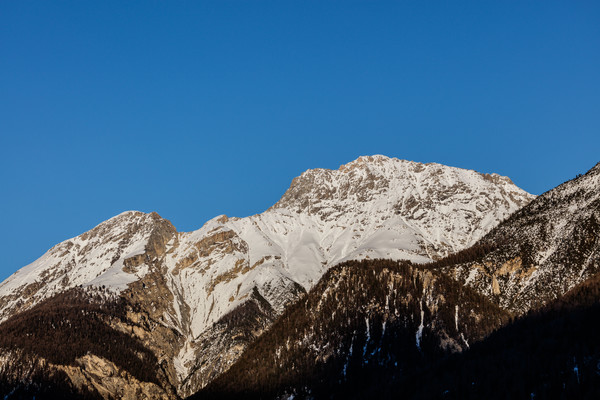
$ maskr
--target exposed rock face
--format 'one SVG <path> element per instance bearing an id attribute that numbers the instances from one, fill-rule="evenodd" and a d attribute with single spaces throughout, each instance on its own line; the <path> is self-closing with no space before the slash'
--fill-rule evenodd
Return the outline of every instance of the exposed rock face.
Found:
<path id="1" fill-rule="evenodd" d="M 42 358 L 23 357 L 17 354 L 5 353 L 1 356 L 3 363 L 2 373 L 6 379 L 7 367 L 11 372 L 10 379 L 20 383 L 15 385 L 18 390 L 18 385 L 23 386 L 22 390 L 26 393 L 37 393 L 35 388 L 27 388 L 28 385 L 35 385 L 37 379 L 45 376 L 47 380 L 57 376 L 63 376 L 68 378 L 71 389 L 74 396 L 85 394 L 90 397 L 108 400 L 118 399 L 129 400 L 151 400 L 155 399 L 172 400 L 178 398 L 173 392 L 169 393 L 155 383 L 141 381 L 110 361 L 94 355 L 86 355 L 77 360 L 75 365 L 56 365 Z M 61 394 L 52 392 L 53 397 Z M 20 364 L 20 368 L 10 364 Z"/>
<path id="2" fill-rule="evenodd" d="M 160 386 L 153 383 L 145 382 L 141 382 L 109 361 L 93 355 L 87 355 L 77 360 L 79 366 L 75 367 L 69 366 L 63 366 L 57 367 L 65 372 L 77 388 L 94 388 L 104 399 L 143 400 L 150 400 L 154 399 L 169 400 L 176 398 L 167 394 Z"/>
<path id="3" fill-rule="evenodd" d="M 355 235 L 366 241 L 376 240 L 368 230 L 370 225 L 376 224 L 378 230 L 393 231 L 391 239 L 397 240 L 396 248 L 403 246 L 402 228 L 406 227 L 419 249 L 411 252 L 430 258 L 436 258 L 469 246 L 500 221 L 529 202 L 533 197 L 515 186 L 509 178 L 497 175 L 480 174 L 474 171 L 448 167 L 438 164 L 424 164 L 378 156 L 359 158 L 336 171 L 319 169 L 307 171 L 293 181 L 290 188 L 273 208 L 278 209 L 284 208 L 299 213 L 315 215 L 321 222 L 336 221 L 347 221 L 362 228 Z M 383 246 L 386 250 L 394 246 Z"/>
<path id="4" fill-rule="evenodd" d="M 128 329 L 156 354 L 163 371 L 182 396 L 193 393 L 229 367 L 249 342 L 259 335 L 291 303 L 312 287 L 331 266 L 346 260 L 374 258 L 407 259 L 418 262 L 426 262 L 469 246 L 502 220 L 535 197 L 516 187 L 508 178 L 434 164 L 422 164 L 379 156 L 360 158 L 333 171 L 320 169 L 307 171 L 295 179 L 280 201 L 264 213 L 245 218 L 216 217 L 194 232 L 180 233 L 166 220 L 153 213 L 126 212 L 101 224 L 89 232 L 55 246 L 37 261 L 20 270 L 0 285 L 0 320 L 28 308 L 53 294 L 77 286 L 102 287 L 126 297 L 133 306 L 123 326 L 113 321 L 114 329 Z M 250 319 L 233 317 L 241 310 L 252 310 Z"/>
<path id="5" fill-rule="evenodd" d="M 480 262 L 463 264 L 452 268 L 452 273 L 460 280 L 498 302 L 501 306 L 518 314 L 523 313 L 532 308 L 537 308 L 558 297 L 596 273 L 600 271 L 600 163 L 584 175 L 567 182 L 545 193 L 517 212 L 480 240 L 482 244 L 500 245 Z"/>

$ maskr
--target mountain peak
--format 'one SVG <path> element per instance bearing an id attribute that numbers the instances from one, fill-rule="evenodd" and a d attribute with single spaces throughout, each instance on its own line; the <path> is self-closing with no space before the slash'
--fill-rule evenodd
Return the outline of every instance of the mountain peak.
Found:
<path id="1" fill-rule="evenodd" d="M 320 169 L 307 170 L 293 180 L 290 187 L 282 197 L 272 208 L 285 208 L 300 213 L 314 213 L 325 209 L 328 216 L 333 209 L 340 211 L 348 211 L 366 203 L 379 202 L 395 203 L 392 207 L 398 206 L 402 208 L 409 198 L 430 202 L 431 197 L 440 197 L 440 192 L 443 201 L 454 195 L 461 197 L 468 193 L 474 195 L 478 193 L 491 191 L 504 200 L 510 198 L 519 208 L 534 197 L 519 188 L 508 178 L 495 174 L 483 174 L 473 171 L 432 163 L 426 164 L 378 155 L 360 157 L 352 162 L 340 166 L 338 170 Z"/>
<path id="2" fill-rule="evenodd" d="M 379 165 L 395 161 L 407 162 L 404 160 L 400 160 L 396 158 L 391 158 L 387 156 L 378 154 L 376 155 L 364 156 L 360 156 L 356 159 L 346 164 L 340 166 L 339 170 L 345 170 L 354 167 L 373 165 Z"/>
<path id="3" fill-rule="evenodd" d="M 161 236 L 172 236 L 176 231 L 170 222 L 160 217 L 156 212 L 146 213 L 135 211 L 125 211 L 99 224 L 92 229 L 76 237 L 64 241 L 54 246 L 37 260 L 21 269 L 0 284 L 0 320 L 6 317 L 8 311 L 22 307 L 16 294 L 26 292 L 31 303 L 48 297 L 55 293 L 80 285 L 100 286 L 104 285 L 121 291 L 130 283 L 137 280 L 147 272 L 147 268 L 141 268 L 133 273 L 124 273 L 123 268 L 125 260 L 156 249 Z"/>

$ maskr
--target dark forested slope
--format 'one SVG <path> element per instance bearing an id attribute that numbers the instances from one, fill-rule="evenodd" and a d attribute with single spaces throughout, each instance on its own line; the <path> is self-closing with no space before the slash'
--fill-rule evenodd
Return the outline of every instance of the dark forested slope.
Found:
<path id="1" fill-rule="evenodd" d="M 250 397 L 269 398 L 284 394 L 309 395 L 319 398 L 335 393 L 342 396 L 368 386 L 371 393 L 384 381 L 387 385 L 413 371 L 445 356 L 468 348 L 470 343 L 476 342 L 509 320 L 509 315 L 472 290 L 464 287 L 443 274 L 422 269 L 406 263 L 383 260 L 347 262 L 331 269 L 307 295 L 287 310 L 270 329 L 253 343 L 235 365 L 194 398 Z"/>
<path id="2" fill-rule="evenodd" d="M 0 368 L 0 393 L 11 398 L 52 398 L 59 395 L 87 398 L 102 398 L 103 387 L 96 387 L 96 383 L 103 380 L 101 376 L 95 376 L 98 372 L 117 375 L 114 385 L 119 385 L 119 379 L 152 388 L 148 393 L 166 395 L 161 386 L 165 386 L 166 381 L 154 354 L 133 335 L 133 327 L 125 316 L 132 306 L 121 297 L 112 298 L 107 294 L 98 292 L 93 294 L 77 288 L 54 296 L 28 310 L 11 317 L 0 325 L 0 353 L 3 362 Z"/>
<path id="3" fill-rule="evenodd" d="M 506 313 L 472 291 L 467 290 L 443 275 L 424 271 L 407 264 L 384 261 L 365 261 L 345 264 L 331 270 L 309 295 L 289 309 L 267 332 L 254 343 L 230 370 L 196 395 L 193 399 L 250 398 L 319 398 L 488 399 L 594 399 L 600 397 L 600 275 L 594 276 L 542 308 L 512 320 Z M 423 307 L 423 327 L 421 331 L 421 303 Z"/>

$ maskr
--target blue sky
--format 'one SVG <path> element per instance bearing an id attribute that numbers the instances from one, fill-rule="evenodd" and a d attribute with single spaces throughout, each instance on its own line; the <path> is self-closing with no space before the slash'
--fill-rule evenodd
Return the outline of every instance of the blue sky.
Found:
<path id="1" fill-rule="evenodd" d="M 510 176 L 517 185 L 537 195 L 592 167 L 600 158 L 600 7 L 598 2 L 548 1 L 457 2 L 437 1 L 335 1 L 94 2 L 0 1 L 0 163 L 2 226 L 0 234 L 0 280 L 43 254 L 48 248 L 125 210 L 156 211 L 181 230 L 195 230 L 215 215 L 245 216 L 261 212 L 278 200 L 295 176 L 309 168 L 337 168 L 361 155 L 380 154 L 422 162 L 433 162 Z"/>

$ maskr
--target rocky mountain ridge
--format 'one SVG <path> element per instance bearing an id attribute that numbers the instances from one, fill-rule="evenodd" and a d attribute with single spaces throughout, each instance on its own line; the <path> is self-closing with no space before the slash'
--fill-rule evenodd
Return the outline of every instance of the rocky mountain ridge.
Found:
<path id="1" fill-rule="evenodd" d="M 502 307 L 520 315 L 531 309 L 538 308 L 560 296 L 600 271 L 600 163 L 587 172 L 543 194 L 512 215 L 480 240 L 478 244 L 495 248 L 477 262 L 454 265 L 449 272 L 455 278 L 498 302 Z"/>

